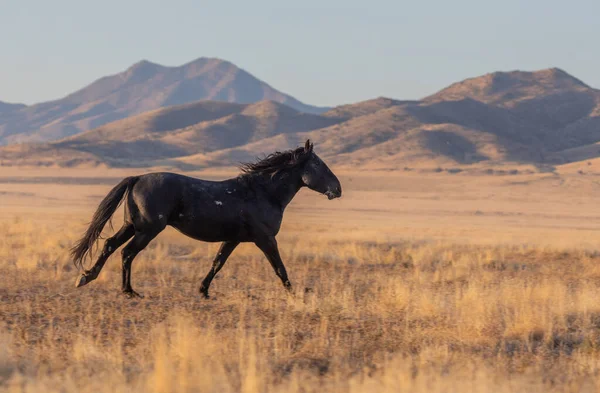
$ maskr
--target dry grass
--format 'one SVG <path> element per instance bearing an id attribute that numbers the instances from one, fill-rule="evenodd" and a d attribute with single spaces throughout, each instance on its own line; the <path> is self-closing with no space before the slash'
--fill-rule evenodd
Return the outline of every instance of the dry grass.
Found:
<path id="1" fill-rule="evenodd" d="M 250 244 L 238 248 L 214 282 L 208 302 L 197 294 L 218 245 L 191 241 L 171 229 L 160 235 L 133 263 L 133 287 L 147 297 L 131 301 L 120 296 L 120 266 L 118 254 L 112 257 L 97 281 L 80 289 L 73 288 L 77 274 L 66 253 L 89 219 L 99 200 L 126 171 L 13 171 L 0 175 L 0 390 L 12 392 L 288 392 L 335 391 L 358 392 L 592 392 L 600 389 L 600 260 L 595 251 L 600 224 L 595 197 L 600 187 L 591 177 L 560 175 L 490 177 L 394 175 L 376 176 L 343 175 L 344 197 L 333 202 L 304 191 L 290 206 L 278 241 L 295 290 L 295 297 L 288 297 L 263 256 Z"/>
<path id="2" fill-rule="evenodd" d="M 429 242 L 387 243 L 326 240 L 308 245 L 290 236 L 282 241 L 282 253 L 296 289 L 294 297 L 287 297 L 267 262 L 252 246 L 238 248 L 213 285 L 211 300 L 201 299 L 196 291 L 217 246 L 187 240 L 167 232 L 140 255 L 134 264 L 133 287 L 146 295 L 144 300 L 128 300 L 119 295 L 120 272 L 118 258 L 113 256 L 97 282 L 76 291 L 73 284 L 76 274 L 65 252 L 77 234 L 72 230 L 63 231 L 31 221 L 16 220 L 0 224 L 0 316 L 5 325 L 0 336 L 0 387 L 11 392 L 70 392 L 74 391 L 113 392 L 276 392 L 347 391 L 351 392 L 584 391 L 599 388 L 600 356 L 600 256 L 588 251 L 540 247 L 455 245 Z"/>

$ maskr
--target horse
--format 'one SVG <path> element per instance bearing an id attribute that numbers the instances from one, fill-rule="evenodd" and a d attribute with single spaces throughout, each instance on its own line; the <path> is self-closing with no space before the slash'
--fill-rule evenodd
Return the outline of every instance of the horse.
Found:
<path id="1" fill-rule="evenodd" d="M 342 196 L 341 184 L 336 176 L 315 152 L 313 144 L 308 139 L 304 146 L 281 152 L 276 152 L 254 162 L 240 164 L 241 173 L 236 177 L 221 181 L 209 181 L 168 172 L 156 172 L 125 178 L 110 191 L 97 207 L 89 226 L 80 240 L 71 248 L 70 253 L 76 267 L 83 272 L 76 282 L 76 287 L 82 287 L 97 278 L 108 258 L 120 247 L 131 239 L 122 251 L 122 293 L 129 297 L 144 297 L 133 290 L 131 283 L 131 268 L 134 258 L 168 225 L 189 237 L 200 241 L 221 243 L 210 270 L 200 285 L 199 292 L 203 297 L 208 298 L 210 284 L 237 246 L 243 242 L 253 242 L 264 254 L 285 288 L 291 292 L 292 287 L 278 249 L 276 236 L 279 232 L 285 209 L 301 188 L 306 187 L 326 196 L 331 200 Z M 85 271 L 82 263 L 89 256 L 105 225 L 124 201 L 124 225 L 111 237 L 106 240 L 99 256 L 91 269 Z"/>

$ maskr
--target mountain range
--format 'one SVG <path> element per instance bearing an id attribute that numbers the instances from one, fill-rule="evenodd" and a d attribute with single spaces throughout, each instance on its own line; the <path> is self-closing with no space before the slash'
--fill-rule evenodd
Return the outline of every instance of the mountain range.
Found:
<path id="1" fill-rule="evenodd" d="M 0 165 L 59 165 L 64 166 L 105 164 L 112 166 L 199 168 L 228 165 L 253 159 L 258 155 L 296 146 L 308 137 L 312 139 L 319 154 L 334 165 L 358 168 L 383 169 L 491 167 L 517 165 L 528 165 L 538 169 L 570 162 L 592 159 L 600 155 L 600 92 L 560 69 L 552 68 L 533 72 L 516 71 L 491 73 L 459 82 L 421 100 L 401 101 L 383 97 L 330 109 L 310 107 L 278 92 L 258 80 L 262 94 L 245 95 L 251 90 L 232 84 L 203 100 L 180 104 L 159 88 L 138 94 L 141 98 L 126 100 L 135 90 L 113 80 L 103 89 L 82 90 L 74 94 L 80 102 L 106 102 L 108 96 L 116 100 L 110 105 L 119 115 L 129 113 L 128 117 L 96 127 L 81 126 L 69 136 L 61 135 L 51 142 L 15 144 L 0 148 Z M 174 83 L 190 97 L 197 98 L 195 81 L 187 87 L 187 82 L 161 82 L 154 80 L 150 86 L 170 86 Z M 23 132 L 29 138 L 52 139 L 52 134 L 42 130 Z M 131 69 L 150 68 L 139 75 L 155 75 L 156 64 L 139 63 Z M 31 110 L 31 107 L 8 109 L 9 115 Z M 209 64 L 230 64 L 212 60 L 201 60 Z M 157 109 L 144 111 L 145 104 Z M 58 123 L 67 124 L 64 116 Z M 0 105 L 0 120 L 4 116 Z"/>
<path id="2" fill-rule="evenodd" d="M 61 99 L 29 106 L 5 104 L 0 102 L 0 144 L 24 142 L 41 142 L 59 139 L 101 126 L 107 123 L 163 107 L 183 104 L 200 100 L 211 100 L 242 103 L 251 103 L 263 100 L 271 100 L 282 103 L 304 112 L 315 113 L 324 112 L 328 108 L 320 108 L 304 104 L 292 97 L 280 92 L 229 62 L 220 59 L 208 58 L 201 58 L 177 67 L 167 67 L 144 60 L 133 65 L 121 73 L 101 78 L 87 86 Z"/>

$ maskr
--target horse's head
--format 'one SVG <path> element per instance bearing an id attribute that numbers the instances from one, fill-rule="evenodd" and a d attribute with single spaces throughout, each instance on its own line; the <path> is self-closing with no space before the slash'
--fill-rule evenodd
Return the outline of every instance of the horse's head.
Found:
<path id="1" fill-rule="evenodd" d="M 307 139 L 304 149 L 304 152 L 309 155 L 306 160 L 303 166 L 302 181 L 304 185 L 311 189 L 327 196 L 330 200 L 332 199 L 341 197 L 342 193 L 341 185 L 338 179 L 325 163 L 317 156 L 313 149 L 313 144 Z"/>

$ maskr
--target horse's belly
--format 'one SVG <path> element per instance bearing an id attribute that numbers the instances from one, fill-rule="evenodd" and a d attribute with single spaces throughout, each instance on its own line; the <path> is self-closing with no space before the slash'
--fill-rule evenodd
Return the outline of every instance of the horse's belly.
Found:
<path id="1" fill-rule="evenodd" d="M 169 224 L 180 232 L 194 239 L 208 242 L 231 241 L 244 241 L 246 237 L 241 223 L 225 222 L 219 222 L 208 219 L 202 220 L 194 220 L 194 222 L 180 221 L 173 222 Z"/>

